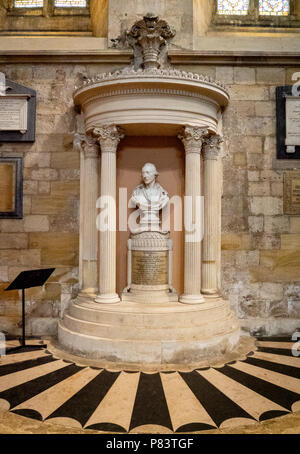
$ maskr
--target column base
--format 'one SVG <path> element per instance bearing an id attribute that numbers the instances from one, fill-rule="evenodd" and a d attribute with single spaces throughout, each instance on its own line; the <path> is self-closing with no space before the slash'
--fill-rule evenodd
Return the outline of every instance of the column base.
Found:
<path id="1" fill-rule="evenodd" d="M 215 289 L 209 290 L 204 289 L 202 290 L 201 291 L 201 295 L 202 293 L 205 297 L 206 298 L 211 298 L 209 297 L 216 298 L 220 297 L 220 293 Z"/>
<path id="2" fill-rule="evenodd" d="M 106 304 L 106 303 L 110 304 L 112 303 L 116 303 L 120 302 L 120 298 L 118 294 L 116 293 L 114 294 L 100 294 L 95 298 L 95 302 L 100 303 Z"/>
<path id="3" fill-rule="evenodd" d="M 180 296 L 179 301 L 180 303 L 187 304 L 199 304 L 204 302 L 205 301 L 203 295 L 201 294 L 193 295 L 195 294 L 184 294 Z"/>

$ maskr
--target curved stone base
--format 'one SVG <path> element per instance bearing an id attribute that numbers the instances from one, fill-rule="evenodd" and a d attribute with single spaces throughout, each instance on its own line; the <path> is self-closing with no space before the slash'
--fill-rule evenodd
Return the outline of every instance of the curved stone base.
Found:
<path id="1" fill-rule="evenodd" d="M 122 363 L 139 365 L 144 364 L 155 366 L 171 364 L 194 365 L 204 360 L 225 354 L 233 350 L 239 341 L 240 333 L 238 320 L 229 308 L 228 302 L 220 298 L 210 299 L 198 305 L 187 305 L 176 302 L 148 305 L 129 302 L 110 305 L 95 303 L 90 297 L 80 296 L 74 302 L 59 323 L 58 330 L 58 341 L 61 347 L 70 353 L 87 358 L 118 363 Z"/>

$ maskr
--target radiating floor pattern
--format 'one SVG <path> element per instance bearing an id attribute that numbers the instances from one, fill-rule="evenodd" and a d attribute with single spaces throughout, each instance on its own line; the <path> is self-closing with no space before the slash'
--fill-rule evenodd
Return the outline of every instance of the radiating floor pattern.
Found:
<path id="1" fill-rule="evenodd" d="M 252 424 L 300 410 L 300 359 L 292 354 L 293 342 L 288 338 L 259 338 L 257 342 L 257 351 L 251 353 L 243 360 L 230 362 L 223 366 L 198 369 L 191 372 L 180 372 L 176 371 L 156 373 L 150 373 L 123 371 L 117 372 L 91 367 L 84 367 L 54 357 L 46 349 L 11 352 L 0 358 L 0 409 L 10 411 L 28 418 L 55 423 L 70 427 L 112 432 L 130 432 L 158 430 L 162 428 L 164 432 L 189 432 L 233 427 Z M 7 348 L 15 346 L 17 341 L 9 341 Z M 29 344 L 43 343 L 37 339 Z"/>

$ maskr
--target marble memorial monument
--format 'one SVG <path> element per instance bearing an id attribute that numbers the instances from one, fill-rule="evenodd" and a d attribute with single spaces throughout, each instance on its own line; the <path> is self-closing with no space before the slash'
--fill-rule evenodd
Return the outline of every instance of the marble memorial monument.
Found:
<path id="1" fill-rule="evenodd" d="M 223 84 L 208 77 L 177 70 L 171 67 L 168 59 L 167 46 L 175 33 L 166 22 L 149 13 L 127 32 L 128 44 L 133 48 L 134 62 L 122 70 L 88 79 L 74 94 L 74 102 L 83 112 L 85 132 L 76 133 L 75 142 L 81 153 L 80 192 L 80 293 L 62 313 L 58 328 L 58 341 L 61 349 L 82 357 L 131 368 L 152 367 L 157 369 L 197 365 L 201 362 L 233 351 L 239 343 L 240 333 L 238 320 L 223 297 L 220 288 L 222 165 L 222 113 L 229 101 L 228 91 Z M 181 270 L 185 288 L 178 296 L 172 285 L 172 232 L 164 232 L 160 222 L 160 212 L 168 201 L 168 194 L 156 180 L 157 169 L 148 163 L 142 168 L 143 183 L 133 191 L 131 202 L 140 209 L 140 223 L 131 230 L 128 245 L 128 283 L 121 295 L 116 292 L 117 270 L 117 233 L 115 229 L 99 232 L 96 227 L 96 203 L 99 196 L 117 200 L 117 156 L 119 142 L 126 136 L 171 136 L 180 138 L 185 159 L 184 172 L 185 198 L 192 199 L 192 207 L 200 196 L 204 198 L 204 235 L 200 240 L 188 240 L 188 231 L 181 232 L 184 243 L 184 262 Z M 111 203 L 107 214 L 112 220 L 116 220 L 116 203 Z M 189 212 L 184 208 L 184 226 L 189 220 Z M 101 155 L 101 167 L 97 166 Z"/>

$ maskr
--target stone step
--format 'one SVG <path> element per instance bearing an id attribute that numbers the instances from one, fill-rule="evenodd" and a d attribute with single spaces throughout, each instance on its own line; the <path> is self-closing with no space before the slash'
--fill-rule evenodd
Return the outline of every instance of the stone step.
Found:
<path id="1" fill-rule="evenodd" d="M 203 321 L 206 323 L 222 318 L 226 318 L 230 313 L 230 309 L 227 301 L 221 300 L 217 304 L 203 305 L 186 305 L 178 303 L 168 303 L 165 305 L 156 306 L 151 308 L 147 305 L 123 303 L 110 305 L 102 305 L 86 306 L 79 304 L 74 304 L 68 309 L 67 314 L 74 318 L 86 321 L 117 326 L 132 326 L 141 325 L 147 328 L 170 328 L 175 326 L 183 328 L 202 325 Z"/>
<path id="2" fill-rule="evenodd" d="M 168 327 L 156 326 L 154 322 L 152 327 L 145 326 L 144 323 L 136 324 L 131 319 L 130 313 L 128 319 L 124 319 L 124 324 L 108 324 L 83 320 L 73 317 L 69 314 L 65 314 L 63 322 L 63 326 L 72 331 L 87 335 L 94 336 L 105 339 L 142 340 L 164 341 L 191 340 L 197 340 L 206 338 L 226 332 L 231 329 L 230 322 L 235 319 L 229 316 L 215 318 L 213 324 L 204 321 L 200 318 L 197 320 L 195 316 L 194 324 L 187 327 L 178 326 L 178 323 Z"/>
<path id="3" fill-rule="evenodd" d="M 69 329 L 60 321 L 58 328 L 58 342 L 68 351 L 79 356 L 122 364 L 133 364 L 139 366 L 144 363 L 148 365 L 175 364 L 195 364 L 200 361 L 209 359 L 231 351 L 237 343 L 240 337 L 238 322 L 233 319 L 227 325 L 226 333 L 218 335 L 217 333 L 211 338 L 193 340 L 187 339 L 174 341 L 162 340 L 164 341 L 145 340 L 125 340 L 119 337 L 115 339 L 109 338 L 104 339 L 99 337 L 75 332 Z"/>

